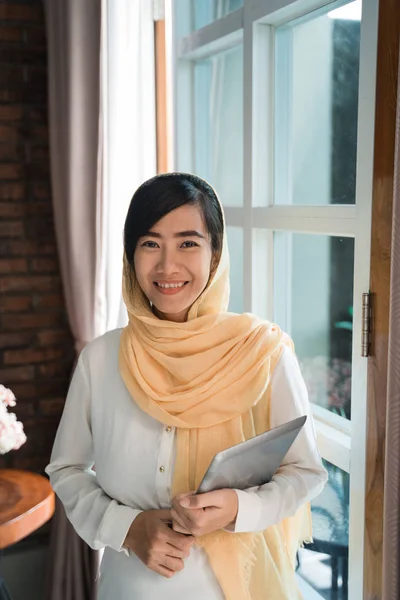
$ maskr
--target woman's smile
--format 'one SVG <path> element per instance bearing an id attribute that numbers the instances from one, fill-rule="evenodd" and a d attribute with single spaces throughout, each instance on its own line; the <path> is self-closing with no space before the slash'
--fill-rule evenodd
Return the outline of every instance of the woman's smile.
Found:
<path id="1" fill-rule="evenodd" d="M 176 281 L 171 282 L 161 281 L 155 281 L 154 284 L 158 292 L 162 294 L 168 295 L 172 295 L 177 294 L 182 291 L 189 282 L 188 281 L 174 282 Z"/>

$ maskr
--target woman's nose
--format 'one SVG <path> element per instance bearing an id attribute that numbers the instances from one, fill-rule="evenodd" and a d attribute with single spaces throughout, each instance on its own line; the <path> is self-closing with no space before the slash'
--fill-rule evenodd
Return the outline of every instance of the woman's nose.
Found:
<path id="1" fill-rule="evenodd" d="M 164 249 L 161 253 L 160 260 L 158 265 L 158 269 L 161 273 L 168 274 L 175 272 L 177 269 L 177 257 L 175 252 L 170 250 Z"/>

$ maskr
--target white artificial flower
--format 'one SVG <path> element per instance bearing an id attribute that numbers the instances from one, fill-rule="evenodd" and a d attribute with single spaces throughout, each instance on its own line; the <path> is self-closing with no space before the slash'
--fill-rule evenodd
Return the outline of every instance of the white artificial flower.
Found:
<path id="1" fill-rule="evenodd" d="M 11 390 L 0 384 L 0 454 L 4 454 L 12 450 L 17 450 L 25 443 L 27 438 L 24 433 L 22 423 L 18 421 L 16 415 L 8 412 L 8 406 L 16 406 L 16 400 L 14 395 Z"/>

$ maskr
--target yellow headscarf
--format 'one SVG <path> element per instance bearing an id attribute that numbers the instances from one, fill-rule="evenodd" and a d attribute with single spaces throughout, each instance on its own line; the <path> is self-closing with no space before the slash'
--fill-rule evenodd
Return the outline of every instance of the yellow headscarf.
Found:
<path id="1" fill-rule="evenodd" d="M 161 320 L 155 316 L 136 279 L 133 269 L 124 258 L 123 294 L 130 322 L 122 332 L 119 357 L 120 373 L 132 397 L 142 410 L 160 422 L 177 428 L 177 454 L 173 483 L 173 495 L 196 490 L 214 455 L 219 451 L 250 438 L 269 429 L 269 380 L 284 345 L 292 346 L 290 339 L 275 325 L 262 320 L 251 314 L 233 314 L 227 312 L 229 296 L 229 258 L 226 237 L 218 266 L 204 291 L 191 307 L 187 322 L 179 323 Z M 300 544 L 311 539 L 310 507 L 308 502 L 293 516 L 263 532 L 239 534 L 220 531 L 199 538 L 198 543 L 206 550 L 211 565 L 227 600 L 295 600 L 301 597 L 296 584 L 294 572 L 295 555 Z"/>

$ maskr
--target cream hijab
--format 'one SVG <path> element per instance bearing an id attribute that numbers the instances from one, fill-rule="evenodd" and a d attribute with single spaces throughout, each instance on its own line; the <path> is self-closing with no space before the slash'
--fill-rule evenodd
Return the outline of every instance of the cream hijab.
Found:
<path id="1" fill-rule="evenodd" d="M 269 380 L 284 345 L 292 346 L 290 339 L 275 325 L 262 320 L 251 314 L 233 314 L 227 312 L 229 296 L 229 258 L 225 237 L 219 263 L 206 288 L 192 306 L 186 322 L 178 323 L 161 320 L 153 314 L 149 302 L 139 286 L 133 269 L 124 258 L 123 294 L 130 322 L 122 332 L 119 357 L 120 373 L 132 397 L 142 410 L 160 422 L 177 428 L 177 454 L 173 484 L 173 495 L 196 490 L 213 457 L 217 452 L 269 429 Z M 293 567 L 296 551 L 300 544 L 311 539 L 310 507 L 307 503 L 296 515 L 262 532 L 243 534 L 228 533 L 222 530 L 198 539 L 198 543 L 206 550 L 211 565 L 227 600 L 294 600 L 301 597 L 296 584 Z"/>

